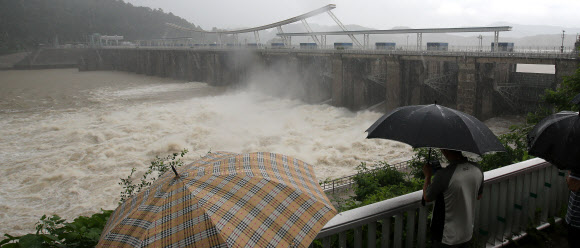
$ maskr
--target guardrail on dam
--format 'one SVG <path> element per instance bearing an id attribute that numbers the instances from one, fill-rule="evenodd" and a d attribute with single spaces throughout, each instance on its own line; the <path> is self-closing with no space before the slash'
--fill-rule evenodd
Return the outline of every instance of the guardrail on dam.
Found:
<path id="1" fill-rule="evenodd" d="M 549 56 L 518 54 L 443 53 L 417 52 L 413 53 L 392 51 L 320 50 L 278 49 L 209 49 L 205 50 L 172 48 L 105 48 L 88 50 L 79 60 L 79 70 L 116 70 L 163 77 L 203 82 L 216 86 L 244 84 L 257 71 L 269 71 L 268 75 L 292 77 L 287 83 L 297 84 L 306 93 L 303 100 L 310 102 L 330 102 L 335 106 L 359 110 L 379 105 L 385 112 L 404 105 L 437 103 L 454 108 L 484 119 L 503 114 L 525 113 L 538 104 L 540 94 L 547 88 L 554 88 L 564 76 L 573 75 L 580 61 L 575 56 Z M 516 64 L 546 64 L 555 66 L 555 74 L 516 73 Z"/>

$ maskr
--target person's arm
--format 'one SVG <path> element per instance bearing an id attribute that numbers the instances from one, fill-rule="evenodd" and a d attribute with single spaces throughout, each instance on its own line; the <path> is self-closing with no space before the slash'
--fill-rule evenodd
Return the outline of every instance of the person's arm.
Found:
<path id="1" fill-rule="evenodd" d="M 578 192 L 580 189 L 580 173 L 574 172 L 570 172 L 568 176 L 567 175 L 566 180 L 569 190 L 570 190 L 574 192 Z"/>
<path id="2" fill-rule="evenodd" d="M 437 173 L 433 174 L 430 164 L 423 167 L 424 169 L 425 180 L 424 187 L 424 194 L 423 198 L 426 202 L 435 201 L 441 193 L 442 194 L 447 189 L 452 176 L 453 176 L 456 167 L 455 163 L 454 165 L 450 165 L 445 168 L 438 170 Z"/>

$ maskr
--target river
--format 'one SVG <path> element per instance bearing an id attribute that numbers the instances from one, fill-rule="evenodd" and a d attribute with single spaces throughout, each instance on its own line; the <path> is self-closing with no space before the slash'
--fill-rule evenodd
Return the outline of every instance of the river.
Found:
<path id="1" fill-rule="evenodd" d="M 133 167 L 143 171 L 155 156 L 164 156 L 185 148 L 190 151 L 183 160 L 188 163 L 210 151 L 229 151 L 239 153 L 258 151 L 268 151 L 294 156 L 312 164 L 318 179 L 334 178 L 352 174 L 361 162 L 385 161 L 396 164 L 412 157 L 411 147 L 401 143 L 377 139 L 367 140 L 365 130 L 383 114 L 369 111 L 354 112 L 324 104 L 314 105 L 297 100 L 275 97 L 256 91 L 257 87 L 230 89 L 209 86 L 204 83 L 183 81 L 119 72 L 78 72 L 75 68 L 58 70 L 0 71 L 0 197 L 0 235 L 6 233 L 17 235 L 34 231 L 34 225 L 43 214 L 57 214 L 70 220 L 78 215 L 90 215 L 102 209 L 115 209 L 121 190 L 118 179 L 127 177 Z M 522 117 L 510 116 L 485 121 L 496 134 L 506 132 L 509 125 L 521 121 Z"/>

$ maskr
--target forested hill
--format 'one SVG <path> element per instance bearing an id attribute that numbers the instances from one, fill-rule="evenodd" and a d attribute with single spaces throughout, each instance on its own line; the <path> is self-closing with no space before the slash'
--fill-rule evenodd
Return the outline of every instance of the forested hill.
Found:
<path id="1" fill-rule="evenodd" d="M 160 38 L 166 36 L 177 36 L 176 31 L 168 28 L 165 23 L 174 23 L 186 27 L 195 28 L 195 26 L 185 20 L 170 13 L 165 13 L 160 9 L 153 9 L 145 7 L 137 7 L 119 0 L 0 0 L 0 52 L 11 50 L 34 47 L 39 44 L 53 44 L 57 37 L 60 44 L 75 42 L 85 42 L 88 34 L 97 33 L 105 35 L 122 35 L 127 40 Z"/>

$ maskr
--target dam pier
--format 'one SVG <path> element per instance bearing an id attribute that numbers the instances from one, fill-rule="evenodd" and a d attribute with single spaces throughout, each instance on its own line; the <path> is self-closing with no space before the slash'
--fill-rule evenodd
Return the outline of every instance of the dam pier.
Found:
<path id="1" fill-rule="evenodd" d="M 323 102 L 355 111 L 371 108 L 385 112 L 404 105 L 437 103 L 463 111 L 484 120 L 502 114 L 522 114 L 534 109 L 539 103 L 539 96 L 548 88 L 555 88 L 562 78 L 573 74 L 578 67 L 578 60 L 574 57 L 555 54 L 536 54 L 422 51 L 336 50 L 280 49 L 191 49 L 177 47 L 173 48 L 102 48 L 84 50 L 77 65 L 80 71 L 113 70 L 207 83 L 213 86 L 234 86 L 246 82 L 254 73 L 267 71 L 270 76 L 279 77 L 287 86 L 300 89 L 305 93 L 302 100 L 313 103 Z M 516 72 L 517 64 L 531 64 L 554 65 L 555 74 Z"/>

